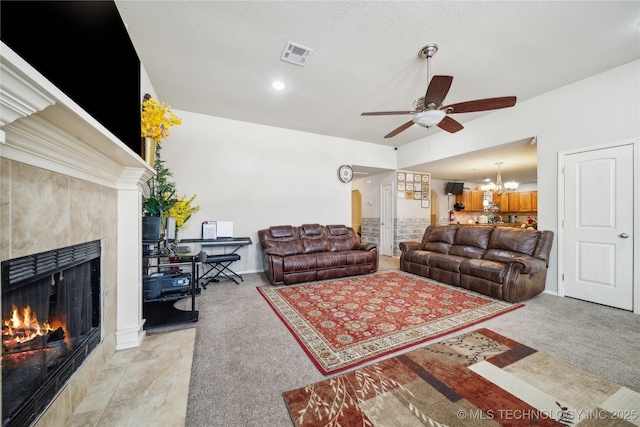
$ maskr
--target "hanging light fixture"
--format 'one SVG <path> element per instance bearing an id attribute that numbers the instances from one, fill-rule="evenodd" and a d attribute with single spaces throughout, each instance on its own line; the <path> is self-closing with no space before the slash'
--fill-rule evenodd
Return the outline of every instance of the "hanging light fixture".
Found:
<path id="1" fill-rule="evenodd" d="M 495 187 L 493 191 L 500 196 L 504 193 L 505 189 L 504 184 L 503 186 L 500 170 L 500 165 L 504 162 L 496 162 L 497 167 L 498 165 L 498 170 Z"/>

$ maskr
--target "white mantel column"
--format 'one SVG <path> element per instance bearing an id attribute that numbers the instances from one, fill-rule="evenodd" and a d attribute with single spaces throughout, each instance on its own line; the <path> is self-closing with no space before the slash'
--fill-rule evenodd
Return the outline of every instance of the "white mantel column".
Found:
<path id="1" fill-rule="evenodd" d="M 142 255 L 142 207 L 141 203 L 142 191 L 142 185 L 151 177 L 146 174 L 141 174 L 141 170 L 130 168 L 123 173 L 118 188 L 118 212 L 117 245 L 118 258 L 117 273 L 117 312 L 116 349 L 120 350 L 139 346 L 144 339 L 146 333 L 143 329 L 144 321 L 142 314 L 142 273 L 141 269 Z M 138 221 L 131 221 L 134 217 Z"/>

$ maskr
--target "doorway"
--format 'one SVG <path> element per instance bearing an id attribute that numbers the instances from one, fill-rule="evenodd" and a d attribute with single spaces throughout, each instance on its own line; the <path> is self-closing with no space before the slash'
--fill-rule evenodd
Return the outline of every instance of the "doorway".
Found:
<path id="1" fill-rule="evenodd" d="M 635 213 L 634 192 L 634 144 L 624 144 L 564 154 L 560 166 L 564 165 L 563 199 L 559 202 L 562 214 L 560 231 L 564 233 L 564 239 L 558 239 L 563 244 L 561 280 L 561 295 L 628 310 L 639 309 L 633 304 L 634 288 L 634 219 Z"/>

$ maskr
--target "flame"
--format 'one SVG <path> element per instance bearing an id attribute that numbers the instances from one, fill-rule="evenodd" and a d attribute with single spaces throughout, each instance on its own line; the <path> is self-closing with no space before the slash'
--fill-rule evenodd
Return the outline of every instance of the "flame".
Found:
<path id="1" fill-rule="evenodd" d="M 10 319 L 4 321 L 4 325 L 2 331 L 4 345 L 9 346 L 14 344 L 27 342 L 39 336 L 45 336 L 51 331 L 55 330 L 46 322 L 40 324 L 37 319 L 36 315 L 32 312 L 30 306 L 22 308 L 22 317 L 18 308 L 14 305 Z"/>

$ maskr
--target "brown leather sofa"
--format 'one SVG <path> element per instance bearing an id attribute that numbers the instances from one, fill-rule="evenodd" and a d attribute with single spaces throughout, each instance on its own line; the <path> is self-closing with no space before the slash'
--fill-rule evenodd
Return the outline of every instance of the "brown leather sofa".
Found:
<path id="1" fill-rule="evenodd" d="M 511 302 L 519 302 L 541 293 L 545 288 L 545 283 L 554 232 L 505 227 L 445 225 L 447 226 L 430 226 L 426 229 L 421 242 L 401 242 L 399 246 L 401 251 L 400 264 L 401 270 Z"/>
<path id="2" fill-rule="evenodd" d="M 258 235 L 263 255 L 265 271 L 272 285 L 290 284 L 376 272 L 378 268 L 378 249 L 375 243 L 361 243 L 359 235 L 351 228 L 343 225 L 334 225 L 306 224 L 301 226 L 281 225 L 258 231 Z"/>

